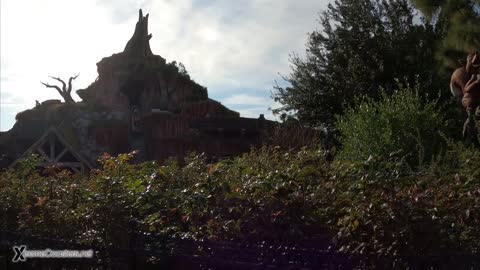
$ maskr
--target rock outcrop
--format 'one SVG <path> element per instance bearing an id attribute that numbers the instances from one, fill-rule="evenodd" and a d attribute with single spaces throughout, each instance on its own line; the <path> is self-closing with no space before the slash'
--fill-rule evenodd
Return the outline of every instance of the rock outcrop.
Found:
<path id="1" fill-rule="evenodd" d="M 140 9 L 139 17 L 133 36 L 128 42 L 123 52 L 104 58 L 97 65 L 98 79 L 87 88 L 77 91 L 78 95 L 86 102 L 110 110 L 131 111 L 133 107 L 140 108 L 140 114 L 149 113 L 152 109 L 163 110 L 181 114 L 196 118 L 208 115 L 231 117 L 239 117 L 239 114 L 228 109 L 219 103 L 208 98 L 207 89 L 193 81 L 183 68 L 175 62 L 167 63 L 165 59 L 152 53 L 149 43 L 152 35 L 148 33 L 148 14 L 144 17 Z M 188 107 L 188 113 L 182 110 Z"/>
<path id="2" fill-rule="evenodd" d="M 189 151 L 203 152 L 210 160 L 232 156 L 248 151 L 250 147 L 260 145 L 263 141 L 264 131 L 272 127 L 274 123 L 263 118 L 255 119 L 243 118 L 236 112 L 209 98 L 206 88 L 192 80 L 182 65 L 175 62 L 168 63 L 163 57 L 153 54 L 148 41 L 153 36 L 148 33 L 148 15 L 143 16 L 141 9 L 134 33 L 123 51 L 105 58 L 97 63 L 98 78 L 86 88 L 76 91 L 83 101 L 74 103 L 63 103 L 59 100 L 44 101 L 33 108 L 17 114 L 17 122 L 10 131 L 0 133 L 0 168 L 17 159 L 49 129 L 53 126 L 74 150 L 76 155 L 80 155 L 93 165 L 102 153 L 107 152 L 113 155 L 139 149 L 137 161 L 153 160 L 162 161 L 170 157 L 176 157 L 180 162 Z"/>

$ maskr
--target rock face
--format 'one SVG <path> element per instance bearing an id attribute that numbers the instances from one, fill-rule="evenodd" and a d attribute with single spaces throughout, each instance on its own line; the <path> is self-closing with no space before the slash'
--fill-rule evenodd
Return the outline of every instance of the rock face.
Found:
<path id="1" fill-rule="evenodd" d="M 153 160 L 162 161 L 170 157 L 175 157 L 180 161 L 189 152 L 205 153 L 211 160 L 232 156 L 248 151 L 250 147 L 262 144 L 264 131 L 273 127 L 274 123 L 263 118 L 255 119 L 241 118 L 238 113 L 227 108 L 220 103 L 208 97 L 207 89 L 192 80 L 182 65 L 175 62 L 167 63 L 165 59 L 152 53 L 149 42 L 152 35 L 148 33 L 148 15 L 144 16 L 140 10 L 138 19 L 133 36 L 128 42 L 123 52 L 104 58 L 97 65 L 98 77 L 89 87 L 76 91 L 83 101 L 75 103 L 63 103 L 59 100 L 51 100 L 40 103 L 34 108 L 17 114 L 17 122 L 11 130 L 0 134 L 0 168 L 15 160 L 25 152 L 49 127 L 54 126 L 75 150 L 93 165 L 102 153 L 107 152 L 113 155 L 139 149 L 137 161 Z"/>
<path id="2" fill-rule="evenodd" d="M 144 17 L 140 9 L 139 17 L 133 36 L 128 42 L 123 52 L 104 58 L 97 65 L 98 79 L 87 88 L 77 91 L 78 95 L 86 102 L 110 110 L 131 111 L 133 107 L 140 109 L 140 114 L 150 113 L 152 109 L 163 110 L 178 113 L 192 117 L 204 117 L 208 115 L 231 117 L 238 117 L 239 114 L 226 108 L 218 102 L 209 99 L 206 88 L 193 81 L 183 68 L 174 62 L 168 64 L 165 59 L 152 53 L 149 42 L 152 35 L 148 33 L 148 14 Z"/>

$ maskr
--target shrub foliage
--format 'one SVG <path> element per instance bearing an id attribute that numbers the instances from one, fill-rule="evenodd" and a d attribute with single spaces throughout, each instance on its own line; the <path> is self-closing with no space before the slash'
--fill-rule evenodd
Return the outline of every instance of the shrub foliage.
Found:
<path id="1" fill-rule="evenodd" d="M 21 231 L 54 237 L 72 238 L 87 244 L 120 245 L 133 219 L 141 231 L 195 239 L 266 241 L 288 243 L 307 241 L 318 234 L 330 235 L 336 248 L 350 252 L 390 255 L 437 254 L 447 251 L 478 253 L 480 237 L 477 227 L 480 220 L 480 170 L 480 153 L 451 143 L 443 158 L 420 169 L 412 170 L 404 158 L 395 154 L 385 157 L 373 157 L 366 161 L 337 160 L 330 163 L 325 161 L 323 150 L 303 149 L 293 152 L 284 152 L 274 147 L 258 149 L 239 157 L 207 165 L 202 155 L 191 155 L 182 168 L 172 161 L 162 166 L 153 163 L 131 164 L 132 154 L 124 154 L 117 157 L 103 156 L 100 160 L 103 167 L 91 173 L 89 177 L 74 176 L 64 171 L 48 169 L 41 175 L 35 171 L 35 159 L 26 160 L 19 169 L 5 171 L 0 174 L 0 229 Z"/>
<path id="2" fill-rule="evenodd" d="M 341 133 L 341 140 L 343 147 L 339 154 L 339 158 L 348 160 L 363 161 L 372 156 L 388 157 L 392 152 L 400 151 L 412 165 L 420 165 L 438 155 L 441 150 L 445 150 L 445 141 L 441 133 L 446 129 L 443 115 L 435 101 L 425 101 L 419 94 L 421 88 L 418 83 L 413 86 L 397 83 L 397 91 L 390 96 L 383 92 L 378 103 L 369 98 L 361 100 L 357 99 L 357 105 L 347 109 L 345 115 L 338 118 L 337 127 Z"/>

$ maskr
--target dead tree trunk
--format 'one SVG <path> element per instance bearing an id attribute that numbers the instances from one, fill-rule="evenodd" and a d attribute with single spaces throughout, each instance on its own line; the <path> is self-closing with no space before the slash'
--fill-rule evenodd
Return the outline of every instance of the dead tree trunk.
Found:
<path id="1" fill-rule="evenodd" d="M 56 89 L 59 94 L 61 95 L 65 102 L 66 103 L 75 103 L 75 102 L 71 96 L 72 86 L 72 81 L 76 79 L 79 75 L 78 73 L 77 75 L 69 78 L 68 85 L 61 79 L 57 77 L 53 77 L 51 76 L 49 77 L 55 80 L 56 80 L 62 84 L 62 89 L 58 86 L 45 83 L 41 82 L 42 84 L 48 88 L 52 88 Z"/>
<path id="2" fill-rule="evenodd" d="M 153 35 L 148 34 L 148 19 L 149 15 L 143 16 L 142 10 L 140 8 L 139 13 L 139 18 L 135 28 L 135 31 L 132 37 L 128 42 L 124 50 L 124 53 L 133 56 L 142 57 L 149 56 L 153 56 L 150 46 L 149 41 Z"/>

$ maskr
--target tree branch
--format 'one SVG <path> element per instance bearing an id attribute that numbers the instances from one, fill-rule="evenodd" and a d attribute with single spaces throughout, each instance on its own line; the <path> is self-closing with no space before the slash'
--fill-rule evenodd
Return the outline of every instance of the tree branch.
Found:
<path id="1" fill-rule="evenodd" d="M 57 77 L 49 76 L 49 77 L 58 81 L 62 83 L 62 89 L 65 93 L 67 91 L 66 87 L 66 83 L 61 79 Z"/>
<path id="2" fill-rule="evenodd" d="M 61 90 L 58 86 L 48 84 L 40 81 L 42 85 L 43 84 L 45 87 L 50 88 L 55 88 L 62 97 L 63 97 L 63 94 Z"/>
<path id="3" fill-rule="evenodd" d="M 77 76 L 70 77 L 68 84 L 68 87 L 67 92 L 70 93 L 71 93 L 72 89 L 72 81 L 76 79 L 80 74 L 75 75 Z"/>

